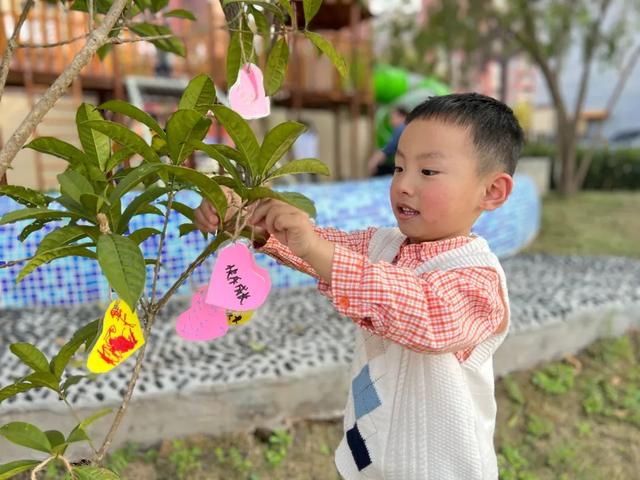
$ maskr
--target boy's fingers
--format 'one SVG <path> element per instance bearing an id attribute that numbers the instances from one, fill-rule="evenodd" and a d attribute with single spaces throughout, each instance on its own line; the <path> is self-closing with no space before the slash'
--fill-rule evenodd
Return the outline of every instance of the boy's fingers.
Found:
<path id="1" fill-rule="evenodd" d="M 259 204 L 255 209 L 249 220 L 249 223 L 255 225 L 262 221 L 269 211 L 272 205 L 268 200 L 262 200 Z"/>
<path id="2" fill-rule="evenodd" d="M 212 223 L 217 224 L 219 220 L 219 218 L 215 209 L 208 201 L 204 200 L 203 201 L 200 206 L 200 208 L 207 219 Z"/>
<path id="3" fill-rule="evenodd" d="M 273 225 L 277 232 L 283 231 L 291 229 L 299 225 L 299 219 L 297 214 L 293 213 L 285 213 L 277 216 L 274 221 Z"/>
<path id="4" fill-rule="evenodd" d="M 195 224 L 200 230 L 212 233 L 217 229 L 217 220 L 215 223 L 210 221 L 205 215 L 201 209 L 196 209 L 194 213 Z"/>

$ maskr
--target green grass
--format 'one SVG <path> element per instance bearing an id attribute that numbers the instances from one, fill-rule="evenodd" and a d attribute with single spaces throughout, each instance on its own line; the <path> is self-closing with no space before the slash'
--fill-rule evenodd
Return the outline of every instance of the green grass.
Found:
<path id="1" fill-rule="evenodd" d="M 543 201 L 542 222 L 540 235 L 526 251 L 543 252 L 557 254 L 600 255 L 616 255 L 640 258 L 640 192 L 610 192 L 591 191 L 580 193 L 566 200 L 554 194 L 545 197 Z"/>

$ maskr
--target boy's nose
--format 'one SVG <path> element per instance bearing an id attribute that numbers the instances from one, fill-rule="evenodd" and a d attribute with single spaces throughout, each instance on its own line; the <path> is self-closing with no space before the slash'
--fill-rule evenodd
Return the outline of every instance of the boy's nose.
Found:
<path id="1" fill-rule="evenodd" d="M 413 191 L 414 191 L 413 180 L 407 175 L 398 180 L 396 185 L 400 193 L 408 195 L 412 195 Z"/>

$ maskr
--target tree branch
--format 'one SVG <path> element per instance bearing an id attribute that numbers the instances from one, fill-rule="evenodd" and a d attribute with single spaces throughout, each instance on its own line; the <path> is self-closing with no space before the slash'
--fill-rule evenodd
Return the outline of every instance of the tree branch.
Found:
<path id="1" fill-rule="evenodd" d="M 17 48 L 27 48 L 25 49 L 34 48 L 51 48 L 69 44 L 73 43 L 79 40 L 86 39 L 90 34 L 85 34 L 80 36 L 79 36 L 57 42 L 45 44 L 21 43 L 17 45 Z"/>
<path id="2" fill-rule="evenodd" d="M 83 68 L 89 63 L 93 56 L 100 47 L 107 43 L 109 33 L 121 15 L 123 10 L 131 0 L 114 0 L 101 25 L 92 32 L 83 48 L 77 53 L 70 64 L 49 88 L 11 136 L 0 153 L 0 179 L 4 175 L 16 155 L 33 132 L 36 126 L 57 101 L 65 93 L 72 82 L 80 73 Z"/>
<path id="3" fill-rule="evenodd" d="M 22 26 L 26 20 L 31 9 L 36 1 L 32 0 L 27 0 L 22 12 L 12 34 L 11 38 L 9 40 L 0 65 L 0 99 L 2 98 L 14 52 L 17 46 L 17 41 Z M 4 171 L 0 172 L 0 178 L 2 178 Z"/>
<path id="4" fill-rule="evenodd" d="M 586 37 L 584 46 L 585 50 L 584 61 L 576 101 L 573 112 L 573 121 L 577 124 L 582 110 L 588 88 L 590 73 L 601 30 L 607 12 L 612 0 L 602 0 L 600 11 L 596 16 Z"/>
<path id="5" fill-rule="evenodd" d="M 637 63 L 640 58 L 640 45 L 637 45 L 622 70 L 610 97 L 605 107 L 606 111 L 611 113 L 615 107 L 627 82 Z M 575 180 L 576 187 L 580 187 L 584 182 L 595 152 L 595 144 L 587 153 L 579 165 Z M 601 138 L 604 127 L 604 122 L 601 122 L 594 136 L 595 141 Z"/>
<path id="6" fill-rule="evenodd" d="M 136 42 L 145 41 L 150 41 L 166 39 L 176 38 L 176 35 L 172 34 L 166 34 L 164 35 L 153 36 L 143 37 L 137 37 L 129 39 L 125 39 L 117 37 L 113 37 L 109 39 L 107 43 L 118 44 L 132 43 Z"/>

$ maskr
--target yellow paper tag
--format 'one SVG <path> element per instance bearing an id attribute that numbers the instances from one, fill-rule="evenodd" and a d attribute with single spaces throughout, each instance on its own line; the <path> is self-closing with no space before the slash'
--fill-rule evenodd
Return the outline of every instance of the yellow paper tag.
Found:
<path id="1" fill-rule="evenodd" d="M 87 368 L 94 373 L 106 373 L 126 360 L 139 348 L 145 343 L 139 318 L 122 299 L 116 299 L 109 306 L 103 318 L 101 332 L 93 346 L 87 360 Z"/>
<path id="2" fill-rule="evenodd" d="M 247 322 L 252 318 L 254 311 L 249 310 L 241 312 L 231 311 L 226 311 L 227 321 L 230 326 L 237 325 L 241 325 Z"/>

